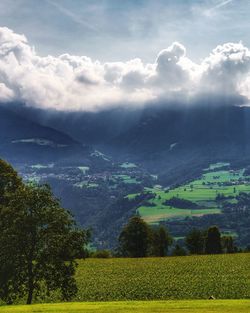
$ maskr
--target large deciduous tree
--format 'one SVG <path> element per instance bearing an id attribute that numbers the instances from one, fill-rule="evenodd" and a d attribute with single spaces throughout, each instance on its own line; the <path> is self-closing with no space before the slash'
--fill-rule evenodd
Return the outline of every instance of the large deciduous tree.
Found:
<path id="1" fill-rule="evenodd" d="M 119 237 L 119 242 L 121 251 L 123 256 L 134 257 L 143 257 L 147 256 L 150 248 L 151 240 L 151 235 L 152 235 L 150 227 L 139 216 L 135 216 L 130 219 L 128 223 L 123 229 Z"/>
<path id="2" fill-rule="evenodd" d="M 42 289 L 48 294 L 52 291 L 60 289 L 63 300 L 68 300 L 76 294 L 77 288 L 74 276 L 76 265 L 75 257 L 79 255 L 87 241 L 88 237 L 87 232 L 77 228 L 74 220 L 70 213 L 61 207 L 59 202 L 53 195 L 50 189 L 47 185 L 41 186 L 32 186 L 22 184 L 20 179 L 16 177 L 12 168 L 8 166 L 7 171 L 11 172 L 9 176 L 5 173 L 0 172 L 1 192 L 1 199 L 5 199 L 0 205 L 0 298 L 8 303 L 13 303 L 17 298 L 27 297 L 27 304 L 31 303 L 34 296 L 38 296 Z M 19 183 L 17 188 L 8 188 L 11 181 Z M 8 183 L 5 187 L 4 179 Z M 9 179 L 5 179 L 5 177 L 13 177 Z"/>
<path id="3" fill-rule="evenodd" d="M 22 181 L 15 170 L 12 167 L 12 166 L 3 160 L 0 159 L 0 205 L 4 205 L 8 199 L 7 194 L 12 193 L 13 193 L 22 185 Z"/>

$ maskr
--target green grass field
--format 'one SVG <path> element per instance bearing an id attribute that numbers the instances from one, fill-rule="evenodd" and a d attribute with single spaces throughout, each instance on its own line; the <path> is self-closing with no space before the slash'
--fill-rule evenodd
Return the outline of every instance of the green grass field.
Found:
<path id="1" fill-rule="evenodd" d="M 121 164 L 120 167 L 123 168 L 127 169 L 136 168 L 137 166 L 133 163 L 127 162 L 125 162 Z"/>
<path id="2" fill-rule="evenodd" d="M 210 164 L 209 168 L 204 170 L 211 170 L 218 169 L 223 167 L 227 167 L 230 166 L 230 163 L 226 162 L 217 162 L 219 163 Z"/>
<path id="3" fill-rule="evenodd" d="M 228 299 L 250 299 L 250 253 L 246 254 L 219 255 L 153 258 L 143 258 L 137 259 L 123 258 L 101 259 L 92 259 L 80 260 L 76 275 L 78 290 L 77 296 L 72 300 L 76 302 L 97 301 L 145 301 L 168 300 L 207 300 L 210 296 L 214 296 L 217 300 Z M 34 302 L 50 302 L 57 303 L 61 301 L 59 294 L 55 293 L 48 297 Z"/>
<path id="4" fill-rule="evenodd" d="M 147 207 L 141 206 L 139 210 L 139 213 L 147 223 L 155 223 L 163 220 L 173 218 L 171 219 L 176 219 L 185 217 L 200 216 L 207 214 L 218 214 L 221 212 L 220 209 L 215 208 L 198 210 L 192 210 L 173 208 L 168 206 L 164 206 L 160 207 L 159 206 L 153 207 Z"/>
<path id="5" fill-rule="evenodd" d="M 250 300 L 207 300 L 205 301 L 199 300 L 193 301 L 161 301 L 139 302 L 111 302 L 77 303 L 42 304 L 27 306 L 18 306 L 0 307 L 0 313 L 69 313 L 83 313 L 87 312 L 102 313 L 128 313 L 132 312 L 137 313 L 210 313 L 249 313 L 250 304 Z"/>
<path id="6" fill-rule="evenodd" d="M 138 182 L 135 178 L 130 177 L 132 176 L 126 175 L 121 174 L 119 175 L 113 175 L 113 179 L 117 182 L 118 181 L 129 184 L 139 184 L 139 180 Z"/>
<path id="7" fill-rule="evenodd" d="M 94 183 L 90 183 L 86 181 L 84 181 L 74 184 L 75 187 L 84 188 L 95 188 L 99 186 L 98 184 Z"/>
<path id="8" fill-rule="evenodd" d="M 89 170 L 90 168 L 87 166 L 79 166 L 78 169 L 84 174 L 86 174 Z"/>
<path id="9" fill-rule="evenodd" d="M 250 259 L 250 254 L 235 254 L 231 255 L 221 255 L 153 258 L 131 259 L 88 259 L 79 261 L 76 277 L 79 290 L 78 294 L 73 303 L 52 304 L 60 302 L 60 298 L 54 294 L 52 298 L 44 299 L 51 304 L 39 304 L 30 306 L 0 306 L 0 313 L 17 312 L 21 313 L 36 312 L 55 312 L 59 313 L 68 312 L 105 312 L 109 313 L 116 312 L 192 312 L 215 312 L 222 313 L 239 312 L 243 313 L 250 312 L 250 273 L 249 269 Z M 215 300 L 207 300 L 211 295 L 215 297 Z"/>
<path id="10" fill-rule="evenodd" d="M 250 183 L 246 180 L 250 178 L 244 176 L 244 169 L 237 170 L 223 169 L 223 170 L 219 167 L 228 165 L 228 163 L 220 163 L 211 165 L 208 169 L 204 169 L 203 175 L 199 178 L 181 186 L 166 191 L 158 186 L 153 188 L 145 188 L 146 192 L 152 193 L 155 197 L 148 201 L 154 206 L 141 206 L 138 208 L 138 212 L 147 223 L 157 223 L 161 221 L 172 219 L 182 219 L 187 217 L 207 215 L 210 214 L 220 214 L 221 210 L 220 206 L 216 200 L 217 195 L 221 194 L 232 197 L 229 202 L 237 202 L 236 197 L 241 192 L 250 192 Z M 164 202 L 174 197 L 189 200 L 205 208 L 201 210 L 196 210 L 182 209 L 165 205 Z M 127 195 L 128 199 L 132 199 L 137 195 L 135 194 Z"/>
<path id="11" fill-rule="evenodd" d="M 250 299 L 250 254 L 235 254 L 231 255 L 220 255 L 198 256 L 155 258 L 129 259 L 124 258 L 118 259 L 88 259 L 80 261 L 76 276 L 79 292 L 75 301 L 106 301 L 143 300 L 190 299 L 207 299 L 212 295 L 219 299 Z"/>

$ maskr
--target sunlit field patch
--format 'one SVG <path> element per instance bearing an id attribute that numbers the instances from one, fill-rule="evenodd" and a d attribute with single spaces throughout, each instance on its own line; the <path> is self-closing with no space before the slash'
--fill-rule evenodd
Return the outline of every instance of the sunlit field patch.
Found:
<path id="1" fill-rule="evenodd" d="M 152 194 L 153 198 L 149 200 L 147 206 L 141 205 L 137 211 L 148 223 L 155 223 L 172 219 L 182 219 L 187 217 L 207 215 L 210 214 L 221 214 L 221 208 L 216 199 L 219 195 L 223 195 L 226 197 L 230 197 L 229 201 L 232 203 L 238 203 L 236 198 L 240 192 L 250 192 L 249 176 L 244 176 L 244 169 L 237 170 L 221 169 L 221 167 L 228 166 L 228 163 L 216 163 L 205 169 L 202 176 L 186 184 L 170 189 L 166 189 L 157 187 L 151 188 L 145 188 L 145 192 Z M 201 209 L 195 210 L 187 208 L 184 209 L 166 205 L 165 201 L 173 198 L 177 198 L 191 201 L 201 206 Z M 127 195 L 128 199 L 133 199 L 136 195 Z"/>
<path id="2" fill-rule="evenodd" d="M 212 301 L 195 300 L 193 301 L 157 301 L 135 302 L 105 302 L 77 303 L 43 304 L 28 306 L 18 306 L 0 307 L 0 312 L 5 313 L 58 313 L 83 313 L 87 312 L 98 313 L 143 313 L 183 313 L 181 312 L 190 313 L 239 313 L 237 312 L 245 313 L 249 312 L 250 300 L 228 300 Z"/>

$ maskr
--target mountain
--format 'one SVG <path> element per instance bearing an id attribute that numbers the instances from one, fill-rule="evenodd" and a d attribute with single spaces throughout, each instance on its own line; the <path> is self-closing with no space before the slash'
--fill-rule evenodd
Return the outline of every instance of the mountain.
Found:
<path id="1" fill-rule="evenodd" d="M 213 162 L 226 161 L 230 162 L 240 160 L 248 159 L 250 150 L 250 108 L 230 105 L 222 105 L 218 103 L 211 105 L 201 103 L 192 106 L 158 104 L 141 107 L 128 108 L 127 106 L 95 112 L 47 112 L 18 106 L 14 106 L 19 115 L 28 117 L 31 121 L 51 127 L 55 127 L 61 132 L 66 133 L 77 141 L 83 144 L 92 146 L 110 156 L 118 162 L 126 161 L 139 163 L 146 169 L 154 174 L 159 175 L 161 182 L 166 184 L 173 183 L 174 180 L 178 181 L 187 176 L 182 174 L 188 172 L 192 175 Z"/>
<path id="2" fill-rule="evenodd" d="M 0 107 L 0 156 L 13 163 L 26 181 L 34 180 L 40 183 L 49 183 L 57 197 L 61 199 L 62 205 L 71 210 L 80 224 L 93 230 L 93 244 L 100 248 L 115 248 L 121 227 L 128 221 L 129 217 L 139 212 L 149 221 L 164 223 L 177 238 L 185 235 L 182 230 L 188 231 L 190 227 L 205 228 L 216 223 L 227 233 L 237 233 L 241 245 L 248 244 L 248 218 L 243 217 L 245 211 L 241 213 L 240 191 L 248 192 L 250 187 L 250 175 L 248 174 L 250 166 L 250 108 L 233 106 L 215 106 L 199 105 L 190 107 L 157 105 L 131 109 L 126 108 L 112 109 L 100 112 L 50 112 L 13 105 L 11 109 L 4 106 Z M 204 212 L 181 212 L 183 219 L 175 219 L 182 209 L 179 205 L 191 200 L 195 202 L 191 204 Z M 225 203 L 220 200 L 219 194 L 225 192 L 229 197 Z M 175 207 L 169 211 L 168 203 L 175 203 Z M 176 201 L 180 193 L 182 198 Z"/>
<path id="3" fill-rule="evenodd" d="M 112 151 L 119 155 L 125 156 L 134 161 L 138 161 L 142 163 L 148 168 L 159 173 L 169 169 L 183 167 L 184 171 L 188 164 L 207 163 L 211 163 L 223 160 L 231 161 L 241 159 L 248 158 L 250 150 L 250 108 L 246 107 L 226 106 L 211 107 L 202 105 L 194 107 L 149 107 L 144 109 L 139 117 L 137 122 L 123 132 L 119 133 L 113 138 L 109 138 L 103 145 L 103 150 L 107 152 Z"/>
<path id="4" fill-rule="evenodd" d="M 92 145 L 119 160 L 126 160 L 140 162 L 152 170 L 161 171 L 163 167 L 174 167 L 182 163 L 191 162 L 195 159 L 211 161 L 223 158 L 234 159 L 247 157 L 250 149 L 250 108 L 237 106 L 196 104 L 192 106 L 168 105 L 150 105 L 142 108 L 121 108 L 109 109 L 99 112 L 77 112 L 51 113 L 33 110 L 30 117 L 48 126 L 55 125 L 57 129 L 68 134 L 81 143 Z"/>
<path id="5" fill-rule="evenodd" d="M 61 160 L 67 161 L 72 158 L 76 160 L 80 154 L 83 158 L 89 153 L 88 149 L 68 135 L 51 127 L 43 126 L 39 122 L 32 121 L 28 118 L 4 106 L 0 106 L 0 156 L 13 163 L 28 163 L 51 162 Z"/>
<path id="6" fill-rule="evenodd" d="M 152 152 L 172 151 L 179 147 L 187 149 L 202 148 L 209 145 L 214 146 L 218 146 L 241 145 L 243 149 L 250 144 L 250 130 L 249 126 L 250 118 L 250 109 L 238 107 L 205 107 L 197 106 L 199 107 L 182 108 L 149 107 L 144 110 L 141 115 L 138 122 L 129 129 L 118 135 L 115 139 L 111 141 L 111 144 L 122 148 L 131 153 L 135 152 L 139 153 Z"/>

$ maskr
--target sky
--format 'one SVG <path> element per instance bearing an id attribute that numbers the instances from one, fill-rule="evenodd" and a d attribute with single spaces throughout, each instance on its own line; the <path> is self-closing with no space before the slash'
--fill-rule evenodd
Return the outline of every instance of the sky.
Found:
<path id="1" fill-rule="evenodd" d="M 185 99 L 191 102 L 198 97 L 205 97 L 209 94 L 227 99 L 238 99 L 239 103 L 246 102 L 250 99 L 250 91 L 248 86 L 250 81 L 250 18 L 250 0 L 95 0 L 0 0 L 0 102 L 21 101 L 28 105 L 47 109 L 52 108 L 58 110 L 97 110 L 110 105 L 140 105 L 152 101 L 171 101 Z"/>
<path id="2" fill-rule="evenodd" d="M 250 7 L 250 0 L 106 0 L 0 0 L 0 17 L 1 25 L 10 28 L 16 32 L 25 34 L 29 40 L 30 44 L 35 46 L 38 53 L 44 56 L 48 54 L 57 55 L 68 53 L 78 55 L 87 55 L 102 62 L 123 61 L 139 57 L 146 62 L 153 62 L 156 54 L 161 50 L 165 48 L 175 41 L 181 42 L 189 51 L 189 55 L 195 62 L 206 56 L 216 45 L 230 41 L 237 42 L 242 41 L 245 45 L 250 46 L 250 21 L 249 17 Z"/>

